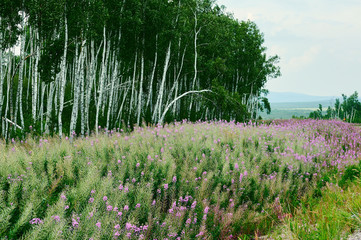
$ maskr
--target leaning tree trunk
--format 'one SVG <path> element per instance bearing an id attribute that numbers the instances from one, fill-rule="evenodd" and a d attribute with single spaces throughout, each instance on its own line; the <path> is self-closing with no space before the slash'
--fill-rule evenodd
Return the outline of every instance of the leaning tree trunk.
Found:
<path id="1" fill-rule="evenodd" d="M 154 110 L 152 119 L 154 123 L 155 122 L 160 119 L 161 110 L 163 99 L 165 84 L 166 77 L 169 64 L 170 57 L 171 51 L 171 43 L 170 41 L 168 48 L 165 61 L 164 66 L 161 84 L 159 90 L 159 94 Z"/>
<path id="2" fill-rule="evenodd" d="M 151 105 L 150 109 L 152 109 L 152 102 L 153 88 L 153 84 L 155 72 L 157 64 L 158 54 L 157 55 L 158 47 L 158 43 L 157 45 L 158 39 L 158 35 L 156 35 L 156 44 L 155 53 L 155 57 L 153 65 L 153 69 L 152 72 L 149 86 L 148 99 L 146 104 L 146 108 L 148 108 L 149 104 Z"/>

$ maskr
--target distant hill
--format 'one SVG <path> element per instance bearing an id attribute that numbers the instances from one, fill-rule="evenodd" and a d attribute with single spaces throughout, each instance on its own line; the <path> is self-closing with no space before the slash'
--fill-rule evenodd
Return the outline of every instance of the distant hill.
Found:
<path id="1" fill-rule="evenodd" d="M 321 104 L 324 112 L 327 110 L 328 106 L 333 107 L 337 98 L 342 101 L 342 96 L 334 97 L 336 96 L 316 96 L 298 93 L 288 92 L 270 92 L 267 97 L 271 105 L 271 114 L 266 114 L 265 112 L 261 112 L 260 115 L 263 119 L 289 119 L 293 117 L 293 116 L 298 117 L 308 117 L 310 113 L 318 109 L 320 103 Z"/>
<path id="2" fill-rule="evenodd" d="M 314 102 L 329 101 L 337 99 L 335 98 L 340 98 L 340 95 L 339 97 L 333 96 L 316 96 L 298 93 L 290 92 L 270 92 L 267 96 L 268 99 L 270 103 L 283 103 L 288 102 L 286 103 L 295 102 L 301 103 L 299 102 Z"/>

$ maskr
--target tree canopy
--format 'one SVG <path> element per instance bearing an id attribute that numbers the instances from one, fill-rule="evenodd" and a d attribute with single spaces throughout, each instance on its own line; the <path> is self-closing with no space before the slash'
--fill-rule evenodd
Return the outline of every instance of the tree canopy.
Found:
<path id="1" fill-rule="evenodd" d="M 213 0 L 50 0 L 5 0 L 0 3 L 0 54 L 1 59 L 0 96 L 3 100 L 0 106 L 2 136 L 28 129 L 30 125 L 40 133 L 68 132 L 85 134 L 101 126 L 109 129 L 127 125 L 146 123 L 160 123 L 184 119 L 194 120 L 219 119 L 242 121 L 258 117 L 257 112 L 265 109 L 270 112 L 270 106 L 266 98 L 261 97 L 266 81 L 279 76 L 278 56 L 267 56 L 264 44 L 264 36 L 253 21 L 237 21 Z M 22 47 L 20 56 L 15 56 L 10 50 L 17 44 Z"/>

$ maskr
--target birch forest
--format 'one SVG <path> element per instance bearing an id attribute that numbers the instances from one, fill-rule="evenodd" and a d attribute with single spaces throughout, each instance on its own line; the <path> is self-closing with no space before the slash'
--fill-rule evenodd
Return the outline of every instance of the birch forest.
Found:
<path id="1" fill-rule="evenodd" d="M 246 121 L 259 118 L 258 111 L 270 111 L 270 104 L 263 94 L 268 92 L 264 87 L 268 79 L 279 77 L 278 56 L 267 56 L 263 35 L 254 22 L 237 20 L 213 0 L 1 0 L 0 7 L 0 131 L 2 138 L 20 137 L 29 132 L 61 136 L 85 136 L 100 129 L 115 129 L 152 124 L 160 124 L 186 119 L 190 121 L 223 119 L 229 121 Z"/>

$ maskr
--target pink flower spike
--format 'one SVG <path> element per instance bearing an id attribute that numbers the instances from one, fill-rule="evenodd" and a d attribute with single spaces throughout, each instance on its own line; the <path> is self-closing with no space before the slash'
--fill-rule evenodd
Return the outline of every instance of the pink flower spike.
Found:
<path id="1" fill-rule="evenodd" d="M 96 225 L 100 230 L 101 227 L 101 222 L 97 222 Z"/>

